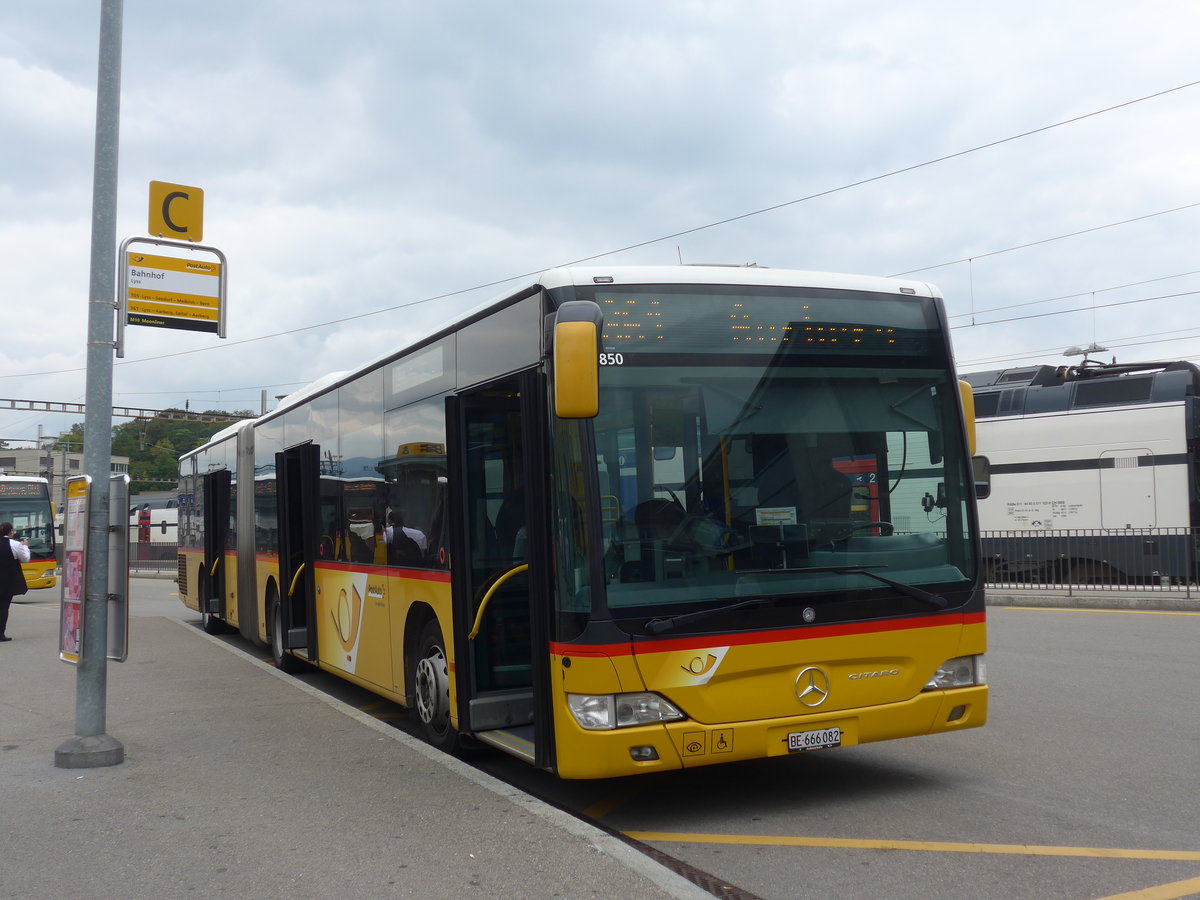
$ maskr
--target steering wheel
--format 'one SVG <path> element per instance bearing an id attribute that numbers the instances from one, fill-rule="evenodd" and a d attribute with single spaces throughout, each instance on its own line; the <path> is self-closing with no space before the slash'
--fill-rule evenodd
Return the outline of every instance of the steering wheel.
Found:
<path id="1" fill-rule="evenodd" d="M 894 534 L 894 527 L 892 523 L 884 521 L 873 521 L 869 522 L 864 522 L 854 523 L 848 526 L 848 530 L 836 540 L 839 541 L 847 540 L 855 534 L 859 532 L 877 528 L 881 531 L 882 535 L 890 535 Z"/>

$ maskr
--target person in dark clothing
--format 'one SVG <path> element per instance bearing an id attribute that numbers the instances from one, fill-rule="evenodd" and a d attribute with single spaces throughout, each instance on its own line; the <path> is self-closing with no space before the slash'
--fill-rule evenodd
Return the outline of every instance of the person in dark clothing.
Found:
<path id="1" fill-rule="evenodd" d="M 0 643 L 12 640 L 5 634 L 13 595 L 20 595 L 26 593 L 26 585 L 20 564 L 30 561 L 30 553 L 27 540 L 18 541 L 13 538 L 13 526 L 11 522 L 0 523 Z"/>

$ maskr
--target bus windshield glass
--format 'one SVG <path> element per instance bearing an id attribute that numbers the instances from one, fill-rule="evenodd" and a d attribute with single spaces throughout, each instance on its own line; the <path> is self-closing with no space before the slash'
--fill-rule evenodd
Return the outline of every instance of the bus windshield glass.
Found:
<path id="1" fill-rule="evenodd" d="M 700 630 L 785 625 L 820 608 L 821 621 L 871 618 L 959 606 L 967 600 L 977 569 L 969 529 L 968 471 L 956 383 L 934 300 L 915 296 L 780 287 L 758 288 L 687 285 L 661 289 L 619 287 L 594 289 L 604 317 L 600 415 L 594 421 L 608 611 L 631 632 L 669 629 L 674 621 Z"/>
<path id="2" fill-rule="evenodd" d="M 11 522 L 14 527 L 14 539 L 28 539 L 31 559 L 48 559 L 54 557 L 54 525 L 47 485 L 43 482 L 0 479 L 0 521 Z"/>

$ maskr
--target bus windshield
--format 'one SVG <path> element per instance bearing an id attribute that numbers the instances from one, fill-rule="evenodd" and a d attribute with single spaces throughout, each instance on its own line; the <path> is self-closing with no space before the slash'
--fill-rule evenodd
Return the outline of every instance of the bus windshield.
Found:
<path id="1" fill-rule="evenodd" d="M 702 622 L 708 610 L 737 620 L 712 620 L 711 628 L 779 626 L 821 608 L 821 621 L 880 617 L 959 605 L 967 601 L 977 568 L 968 529 L 971 504 L 956 384 L 929 298 L 781 288 L 689 288 L 684 296 L 642 289 L 596 292 L 606 318 L 600 415 L 594 420 L 608 610 L 635 633 L 652 621 L 662 631 L 665 619 Z"/>
<path id="2" fill-rule="evenodd" d="M 0 521 L 10 521 L 14 527 L 14 539 L 28 539 L 31 559 L 52 559 L 54 555 L 54 523 L 46 485 L 42 483 L 6 481 L 0 483 Z"/>

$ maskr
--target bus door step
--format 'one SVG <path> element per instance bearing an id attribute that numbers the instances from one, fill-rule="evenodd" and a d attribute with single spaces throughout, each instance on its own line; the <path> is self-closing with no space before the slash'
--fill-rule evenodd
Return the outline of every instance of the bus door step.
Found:
<path id="1" fill-rule="evenodd" d="M 534 729 L 532 725 L 527 725 L 504 729 L 499 729 L 474 733 L 473 737 L 481 742 L 524 760 L 532 764 L 535 759 Z"/>

